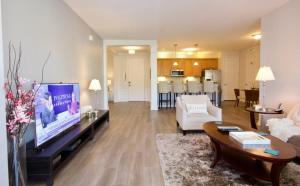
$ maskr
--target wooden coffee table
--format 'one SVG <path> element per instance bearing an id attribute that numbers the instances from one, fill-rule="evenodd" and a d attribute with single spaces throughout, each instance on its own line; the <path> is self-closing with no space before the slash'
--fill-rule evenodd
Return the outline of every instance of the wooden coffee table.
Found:
<path id="1" fill-rule="evenodd" d="M 214 168 L 217 163 L 221 158 L 230 164 L 236 169 L 249 175 L 259 179 L 272 182 L 272 186 L 279 186 L 279 180 L 281 171 L 285 167 L 287 163 L 293 160 L 296 156 L 296 152 L 294 148 L 289 144 L 284 142 L 277 138 L 270 135 L 265 137 L 271 139 L 271 148 L 277 150 L 281 153 L 277 156 L 275 156 L 265 153 L 263 149 L 244 149 L 233 139 L 227 134 L 222 133 L 218 131 L 217 126 L 223 125 L 238 126 L 238 125 L 232 123 L 224 122 L 208 122 L 203 125 L 203 129 L 210 138 L 214 151 L 214 159 L 211 165 L 211 168 Z M 250 128 L 239 126 L 241 128 L 246 131 L 257 131 Z"/>

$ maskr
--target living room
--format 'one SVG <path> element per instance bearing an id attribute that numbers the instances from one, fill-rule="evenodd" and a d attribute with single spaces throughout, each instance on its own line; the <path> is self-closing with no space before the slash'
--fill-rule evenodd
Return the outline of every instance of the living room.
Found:
<path id="1" fill-rule="evenodd" d="M 13 149 L 12 140 L 16 135 L 14 128 L 23 122 L 11 124 L 8 106 L 8 99 L 13 99 L 8 92 L 16 93 L 14 89 L 0 89 L 0 108 L 0 145 L 1 149 L 0 184 L 5 185 L 102 185 L 277 185 L 299 185 L 300 166 L 297 162 L 299 138 L 292 138 L 299 136 L 297 127 L 299 115 L 297 104 L 299 100 L 298 74 L 300 55 L 300 26 L 298 21 L 300 6 L 299 0 L 271 0 L 265 1 L 251 0 L 222 2 L 205 0 L 201 1 L 106 1 L 97 0 L 86 2 L 75 0 L 31 0 L 27 1 L 1 0 L 1 37 L 0 84 L 5 85 L 11 77 L 24 77 L 25 88 L 31 90 L 30 84 L 47 85 L 50 93 L 50 86 L 72 87 L 66 98 L 44 92 L 42 99 L 56 107 L 59 100 L 67 99 L 71 104 L 66 106 L 66 111 L 75 118 L 80 110 L 81 115 L 75 119 L 72 126 L 46 142 L 39 143 L 36 131 L 47 127 L 43 122 L 43 113 L 29 119 L 36 122 L 23 121 L 28 127 L 24 139 L 31 141 L 33 146 L 27 146 L 27 163 L 34 162 L 32 158 L 44 157 L 49 148 L 61 141 L 66 144 L 50 156 L 54 171 L 48 174 L 36 166 L 33 174 L 32 164 L 28 164 L 24 172 L 13 169 L 21 165 L 16 155 L 16 163 L 10 162 L 19 149 Z M 179 77 L 168 77 L 172 70 L 176 73 L 180 65 L 191 58 L 191 67 L 184 66 L 184 72 L 191 74 L 182 78 L 184 86 L 192 75 L 197 81 L 202 82 L 200 74 L 203 61 L 217 58 L 218 64 L 217 70 L 221 70 L 222 76 L 220 84 L 221 101 L 219 106 L 212 98 L 213 106 L 208 99 L 205 111 L 219 113 L 219 118 L 209 120 L 216 122 L 231 122 L 252 131 L 249 113 L 259 112 L 254 115 L 259 134 L 263 134 L 263 126 L 268 128 L 267 137 L 273 143 L 267 152 L 244 150 L 231 144 L 228 136 L 222 141 L 208 123 L 197 120 L 192 131 L 185 131 L 186 120 L 177 116 L 180 112 L 177 106 L 181 104 L 199 113 L 204 93 L 195 93 L 190 100 L 190 95 L 179 95 L 171 100 L 172 108 L 165 108 L 165 101 L 159 110 L 159 78 L 163 76 L 170 82 Z M 144 75 L 147 86 L 145 99 L 141 101 L 112 101 L 109 94 L 114 83 L 108 68 L 110 63 L 108 53 L 112 50 L 121 50 L 123 54 L 132 50 L 131 46 L 143 46 L 148 56 Z M 228 148 L 241 152 L 240 157 L 256 158 L 257 166 L 277 164 L 273 169 L 260 176 L 236 164 L 217 153 L 219 146 Z M 259 88 L 259 103 L 251 103 L 253 111 L 246 111 L 243 103 L 235 107 L 235 98 L 234 91 L 237 87 L 242 92 L 246 89 Z M 257 73 L 265 66 L 270 67 L 272 77 L 267 80 L 256 78 Z M 71 143 L 65 141 L 71 132 L 84 125 L 78 124 L 78 119 L 86 126 Z M 277 108 L 280 103 L 283 112 L 269 115 L 264 108 Z M 170 67 L 159 66 L 161 60 L 169 60 Z M 255 50 L 260 59 L 256 60 L 249 55 Z M 233 85 L 225 85 L 226 78 L 232 79 Z M 125 79 L 128 85 L 126 74 L 122 71 L 119 77 Z M 192 54 L 188 54 L 187 48 L 197 48 Z M 136 48 L 136 54 L 125 54 L 131 57 L 141 55 Z M 244 63 L 257 65 L 253 70 Z M 228 60 L 230 64 L 224 70 L 224 65 Z M 259 40 L 253 39 L 257 35 L 261 36 Z M 189 114 L 185 115 L 181 111 L 182 116 L 188 118 Z M 277 114 L 286 119 L 278 119 Z M 210 146 L 210 139 L 214 145 Z"/>

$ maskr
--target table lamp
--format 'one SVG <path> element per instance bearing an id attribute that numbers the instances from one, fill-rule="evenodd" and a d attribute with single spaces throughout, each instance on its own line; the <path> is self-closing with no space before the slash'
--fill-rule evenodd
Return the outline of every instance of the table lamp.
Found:
<path id="1" fill-rule="evenodd" d="M 97 97 L 97 91 L 100 91 L 101 89 L 101 85 L 99 80 L 98 79 L 94 79 L 90 82 L 89 89 L 90 90 L 96 91 L 95 92 L 96 96 L 96 100 L 97 104 L 99 103 Z M 97 111 L 94 111 L 95 115 L 97 115 Z"/>
<path id="2" fill-rule="evenodd" d="M 261 66 L 257 74 L 256 79 L 257 81 L 261 81 L 263 86 L 262 87 L 263 91 L 262 98 L 262 109 L 265 110 L 264 104 L 265 90 L 266 82 L 269 81 L 275 80 L 275 78 L 272 71 L 270 67 L 266 66 Z"/>
<path id="3" fill-rule="evenodd" d="M 101 90 L 101 85 L 99 80 L 97 79 L 93 79 L 90 84 L 89 87 L 90 90 L 98 91 Z"/>

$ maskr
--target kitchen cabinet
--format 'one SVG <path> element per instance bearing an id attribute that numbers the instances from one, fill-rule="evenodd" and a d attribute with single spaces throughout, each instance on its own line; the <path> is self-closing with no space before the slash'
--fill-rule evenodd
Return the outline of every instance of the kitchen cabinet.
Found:
<path id="1" fill-rule="evenodd" d="M 162 76 L 170 76 L 173 64 L 173 61 L 168 60 L 164 60 L 162 66 Z"/>
<path id="2" fill-rule="evenodd" d="M 218 68 L 218 59 L 213 58 L 211 59 L 176 59 L 171 58 L 167 59 L 158 59 L 157 68 L 158 76 L 170 76 L 170 74 L 171 70 L 175 70 L 180 69 L 184 70 L 185 76 L 196 76 L 200 77 L 203 70 L 208 69 L 212 69 L 217 70 Z M 176 66 L 172 66 L 175 60 L 179 64 Z M 194 65 L 194 62 L 198 62 L 197 66 Z"/>

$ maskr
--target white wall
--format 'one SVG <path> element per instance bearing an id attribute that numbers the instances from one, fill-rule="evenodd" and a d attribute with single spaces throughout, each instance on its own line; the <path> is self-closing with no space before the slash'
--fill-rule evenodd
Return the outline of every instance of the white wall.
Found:
<path id="1" fill-rule="evenodd" d="M 101 72 L 102 48 L 101 49 L 102 42 L 101 38 L 96 35 L 63 1 L 59 0 L 28 0 L 24 1 L 14 0 L 3 0 L 3 29 L 5 56 L 5 61 L 8 61 L 8 42 L 11 41 L 17 46 L 21 40 L 23 53 L 21 74 L 23 77 L 38 81 L 41 80 L 41 71 L 43 62 L 47 56 L 50 50 L 52 53 L 51 58 L 46 66 L 44 80 L 44 82 L 79 82 L 81 89 L 81 105 L 92 105 L 100 109 L 103 100 L 97 105 L 94 104 L 95 95 L 87 89 L 91 79 L 95 78 L 103 80 Z M 94 40 L 90 42 L 88 38 L 92 33 Z"/>
<path id="2" fill-rule="evenodd" d="M 297 103 L 300 103 L 300 31 L 300 0 L 292 0 L 277 10 L 262 18 L 261 24 L 263 37 L 261 43 L 261 65 L 271 66 L 276 80 L 275 81 L 267 82 L 264 102 L 266 106 L 277 106 L 281 101 L 287 110 Z"/>
<path id="3" fill-rule="evenodd" d="M 104 40 L 103 43 L 103 66 L 101 66 L 103 70 L 101 73 L 103 72 L 104 83 L 104 87 L 107 87 L 107 63 L 108 61 L 107 50 L 109 46 L 132 45 L 130 46 L 142 45 L 149 46 L 150 48 L 150 59 L 151 79 L 151 83 L 150 81 L 151 87 L 151 110 L 158 110 L 157 89 L 157 41 L 155 40 Z M 104 93 L 102 99 L 103 97 L 104 103 L 104 108 L 107 109 L 108 107 L 108 94 L 107 89 L 102 90 Z"/>
<path id="4" fill-rule="evenodd" d="M 0 88 L 0 163 L 1 161 L 0 168 L 0 185 L 7 186 L 9 185 L 8 178 L 8 168 L 7 149 L 7 142 L 6 127 L 5 123 L 6 123 L 5 117 L 6 119 L 5 106 L 5 99 L 4 94 L 5 96 L 4 89 Z M 3 49 L 2 30 L 2 15 L 1 0 L 0 3 L 0 83 L 1 87 L 4 85 L 4 72 Z"/>

